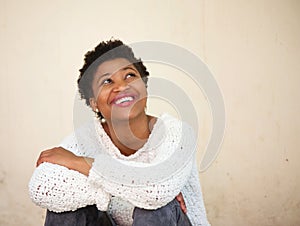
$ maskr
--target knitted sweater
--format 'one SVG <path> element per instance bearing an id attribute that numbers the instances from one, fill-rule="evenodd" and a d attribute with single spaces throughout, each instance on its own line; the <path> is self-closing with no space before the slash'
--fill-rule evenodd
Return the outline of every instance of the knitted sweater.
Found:
<path id="1" fill-rule="evenodd" d="M 64 140 L 60 146 L 79 156 L 91 157 L 95 159 L 88 177 L 78 172 L 56 164 L 44 163 L 36 168 L 29 183 L 29 191 L 31 199 L 37 205 L 55 212 L 73 211 L 84 206 L 96 204 L 99 210 L 106 211 L 111 215 L 117 224 L 122 226 L 132 225 L 132 213 L 135 206 L 147 209 L 156 209 L 165 205 L 173 199 L 180 192 L 182 193 L 187 207 L 187 214 L 193 226 L 209 225 L 206 215 L 194 153 L 195 141 L 191 128 L 167 114 L 162 114 L 155 124 L 148 140 L 142 148 L 132 155 L 128 156 L 122 155 L 105 132 L 98 120 L 86 124 Z M 141 173 L 145 169 L 154 169 L 159 167 L 160 173 L 147 173 Z M 130 183 L 121 179 L 129 176 L 133 178 Z M 129 171 L 140 173 L 139 177 L 129 173 Z M 115 165 L 113 173 L 110 164 Z M 168 160 L 172 159 L 171 166 Z M 129 170 L 124 171 L 123 166 Z"/>

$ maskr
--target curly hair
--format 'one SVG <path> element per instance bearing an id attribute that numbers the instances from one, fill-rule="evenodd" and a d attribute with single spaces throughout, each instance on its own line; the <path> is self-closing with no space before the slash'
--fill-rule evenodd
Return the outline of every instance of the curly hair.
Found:
<path id="1" fill-rule="evenodd" d="M 128 60 L 137 69 L 141 76 L 146 86 L 147 86 L 148 79 L 149 73 L 141 60 L 135 57 L 133 52 L 131 48 L 123 43 L 122 41 L 118 40 L 111 40 L 107 41 L 103 41 L 95 47 L 93 51 L 88 51 L 85 55 L 83 67 L 79 70 L 80 74 L 77 82 L 81 99 L 84 99 L 87 106 L 90 106 L 90 98 L 94 97 L 92 89 L 92 84 L 96 70 L 100 64 L 106 61 L 113 60 L 117 58 L 124 58 Z M 99 119 L 103 118 L 100 112 L 98 114 Z"/>

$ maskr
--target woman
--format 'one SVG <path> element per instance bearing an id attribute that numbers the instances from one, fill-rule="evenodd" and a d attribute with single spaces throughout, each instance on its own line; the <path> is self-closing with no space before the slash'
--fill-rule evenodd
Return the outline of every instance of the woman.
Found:
<path id="1" fill-rule="evenodd" d="M 208 225 L 199 182 L 197 170 L 194 158 L 168 176 L 155 181 L 146 175 L 147 182 L 137 185 L 133 178 L 131 184 L 124 184 L 102 173 L 106 170 L 103 152 L 123 164 L 142 170 L 147 167 L 152 167 L 165 162 L 175 153 L 178 147 L 183 154 L 194 148 L 195 139 L 193 138 L 191 129 L 176 119 L 166 114 L 156 118 L 145 113 L 147 94 L 148 71 L 141 61 L 135 57 L 131 49 L 118 40 L 112 40 L 107 42 L 101 42 L 94 50 L 87 53 L 85 57 L 85 64 L 81 70 L 78 85 L 81 96 L 96 114 L 97 120 L 85 125 L 63 141 L 60 147 L 44 151 L 40 155 L 37 161 L 37 167 L 29 184 L 31 198 L 37 205 L 48 209 L 45 225 L 123 225 L 180 225 Z M 127 172 L 117 171 L 121 175 L 128 177 Z"/>

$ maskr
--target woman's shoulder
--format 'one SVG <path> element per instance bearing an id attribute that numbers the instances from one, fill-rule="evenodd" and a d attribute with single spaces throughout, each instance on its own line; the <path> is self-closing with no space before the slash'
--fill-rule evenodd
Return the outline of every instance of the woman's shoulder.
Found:
<path id="1" fill-rule="evenodd" d="M 174 151 L 181 147 L 180 151 L 181 150 L 185 151 L 190 150 L 190 151 L 194 150 L 196 143 L 195 135 L 194 131 L 191 126 L 175 117 L 166 113 L 164 113 L 158 117 L 153 129 L 145 146 L 146 148 L 156 150 L 157 154 L 157 159 L 164 159 L 168 157 L 174 153 Z"/>
<path id="2" fill-rule="evenodd" d="M 161 127 L 163 126 L 164 127 L 170 132 L 172 132 L 177 133 L 181 131 L 181 132 L 188 133 L 184 135 L 190 135 L 194 134 L 194 130 L 192 126 L 183 120 L 180 119 L 168 113 L 162 113 L 159 117 L 158 116 L 156 121 L 157 121 L 154 126 Z"/>
<path id="3" fill-rule="evenodd" d="M 73 130 L 73 132 L 67 136 L 61 141 L 60 146 L 72 152 L 77 155 L 83 156 L 87 156 L 92 157 L 93 153 L 91 153 L 93 149 L 93 146 L 95 146 L 97 142 L 96 139 L 95 124 L 96 123 L 92 120 L 82 124 Z"/>

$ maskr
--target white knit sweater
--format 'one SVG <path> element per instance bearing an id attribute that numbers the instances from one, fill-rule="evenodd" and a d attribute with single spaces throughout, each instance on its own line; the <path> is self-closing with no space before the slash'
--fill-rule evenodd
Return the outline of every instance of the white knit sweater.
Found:
<path id="1" fill-rule="evenodd" d="M 49 163 L 43 163 L 35 170 L 29 183 L 29 188 L 30 196 L 33 202 L 42 207 L 55 212 L 60 212 L 73 210 L 90 205 L 96 204 L 99 210 L 108 211 L 118 225 L 125 226 L 132 224 L 132 213 L 135 206 L 147 209 L 156 209 L 165 205 L 173 199 L 180 192 L 182 192 L 187 208 L 189 218 L 193 226 L 204 225 L 209 225 L 207 218 L 202 196 L 197 168 L 195 161 L 194 155 L 188 159 L 188 154 L 182 165 L 175 171 L 162 172 L 162 176 L 149 176 L 146 183 L 142 184 L 137 184 L 133 179 L 132 183 L 122 183 L 112 176 L 108 177 L 105 172 L 107 161 L 103 161 L 103 153 L 107 154 L 120 163 L 131 167 L 135 170 L 141 169 L 145 167 L 153 167 L 166 162 L 170 157 L 174 155 L 180 145 L 181 158 L 186 153 L 192 153 L 190 150 L 194 148 L 195 140 L 191 129 L 176 119 L 164 113 L 156 122 L 149 138 L 145 145 L 134 154 L 129 156 L 122 155 L 105 132 L 98 120 L 88 123 L 68 137 L 62 142 L 61 146 L 79 156 L 95 158 L 94 162 L 88 177 L 74 170 L 70 170 L 65 167 Z M 126 177 L 126 172 L 122 171 L 118 171 L 118 175 Z"/>

